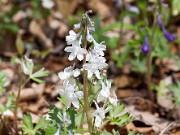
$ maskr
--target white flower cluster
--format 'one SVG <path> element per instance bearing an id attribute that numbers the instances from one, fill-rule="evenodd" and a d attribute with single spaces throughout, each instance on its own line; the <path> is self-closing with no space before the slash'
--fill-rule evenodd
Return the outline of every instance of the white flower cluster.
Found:
<path id="1" fill-rule="evenodd" d="M 76 80 L 74 78 L 79 76 L 80 74 L 80 73 L 79 69 L 77 69 L 73 70 L 73 66 L 72 68 L 71 66 L 66 68 L 65 67 L 64 72 L 60 72 L 58 75 L 60 79 L 64 80 L 63 84 L 63 88 L 59 91 L 61 95 L 66 97 L 67 101 L 66 104 L 67 108 L 69 108 L 71 104 L 72 103 L 78 110 L 79 106 L 79 99 L 82 99 L 83 95 L 83 93 L 81 90 L 80 92 L 76 83 Z"/>
<path id="2" fill-rule="evenodd" d="M 91 33 L 95 31 L 94 26 L 94 24 L 90 19 L 86 13 L 83 17 L 82 21 L 79 23 L 74 25 L 75 28 L 81 30 L 77 33 L 71 29 L 68 36 L 66 36 L 66 41 L 68 46 L 64 49 L 65 51 L 70 53 L 69 57 L 67 58 L 71 61 L 76 58 L 80 61 L 84 60 L 83 64 L 82 69 L 87 71 L 87 77 L 90 79 L 94 78 L 93 79 L 97 80 L 102 83 L 101 84 L 102 87 L 97 97 L 98 98 L 94 100 L 94 102 L 96 106 L 96 111 L 92 114 L 95 118 L 95 126 L 99 128 L 102 123 L 104 118 L 109 109 L 105 107 L 107 102 L 109 102 L 116 107 L 117 103 L 117 98 L 115 92 L 110 90 L 111 86 L 111 83 L 107 80 L 103 79 L 102 75 L 101 74 L 101 70 L 108 66 L 104 57 L 104 52 L 106 49 L 106 47 L 103 42 L 99 43 L 96 42 Z M 80 74 L 80 69 L 78 69 L 70 66 L 70 67 L 65 68 L 64 71 L 59 73 L 58 75 L 60 79 L 64 80 L 62 89 L 60 89 L 60 95 L 64 96 L 68 99 L 66 105 L 68 109 L 72 103 L 74 107 L 78 109 L 80 107 L 79 100 L 83 98 L 83 93 L 77 85 L 76 79 Z M 86 48 L 84 46 L 84 41 L 82 45 L 82 37 L 83 37 L 86 36 L 85 39 L 88 43 L 88 46 L 90 43 L 90 47 Z M 103 107 L 99 107 L 97 103 L 101 103 L 99 102 L 104 102 L 104 106 Z M 87 25 L 84 29 L 83 20 L 84 19 L 86 19 L 86 25 Z"/>

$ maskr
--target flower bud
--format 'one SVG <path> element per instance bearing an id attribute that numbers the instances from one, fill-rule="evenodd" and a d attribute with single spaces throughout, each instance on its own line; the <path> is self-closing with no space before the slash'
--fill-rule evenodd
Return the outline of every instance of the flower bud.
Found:
<path id="1" fill-rule="evenodd" d="M 146 35 L 144 38 L 144 43 L 142 47 L 141 48 L 142 51 L 145 55 L 149 53 L 149 51 L 150 47 L 149 49 L 148 37 Z"/>

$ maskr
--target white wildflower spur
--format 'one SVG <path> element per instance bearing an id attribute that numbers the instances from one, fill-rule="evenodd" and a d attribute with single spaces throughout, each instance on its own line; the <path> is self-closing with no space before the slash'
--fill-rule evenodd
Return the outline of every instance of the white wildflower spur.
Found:
<path id="1" fill-rule="evenodd" d="M 109 110 L 109 108 L 106 108 L 105 110 L 105 106 L 101 107 L 99 107 L 96 101 L 94 101 L 96 108 L 95 112 L 93 112 L 93 116 L 95 117 L 95 125 L 96 127 L 100 127 L 101 126 L 103 121 L 105 117 L 105 115 Z"/>
<path id="2" fill-rule="evenodd" d="M 58 75 L 58 77 L 62 80 L 68 79 L 69 77 L 73 76 L 74 77 L 78 77 L 80 75 L 80 71 L 77 67 L 74 71 L 73 68 L 74 67 L 70 66 L 66 68 L 65 68 L 63 72 L 59 72 Z"/>
<path id="3" fill-rule="evenodd" d="M 104 101 L 102 102 L 106 102 L 107 99 L 109 99 L 109 101 L 112 105 L 116 106 L 117 104 L 117 97 L 114 91 L 110 91 L 111 85 L 111 81 L 110 83 L 107 79 L 106 81 L 106 85 L 102 80 L 101 82 L 102 88 L 97 98 L 97 101 L 98 103 Z"/>

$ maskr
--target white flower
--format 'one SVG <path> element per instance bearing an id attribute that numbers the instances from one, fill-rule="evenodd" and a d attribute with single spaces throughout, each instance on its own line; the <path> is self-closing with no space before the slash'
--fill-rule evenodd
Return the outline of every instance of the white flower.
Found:
<path id="1" fill-rule="evenodd" d="M 107 63 L 105 63 L 105 58 L 103 57 L 98 56 L 97 54 L 92 51 L 93 52 L 90 52 L 87 56 L 87 61 L 88 61 L 90 62 L 85 64 L 84 63 L 83 68 L 88 71 L 88 78 L 91 78 L 94 73 L 98 79 L 101 79 L 99 70 L 100 70 L 106 67 L 107 65 Z"/>
<path id="2" fill-rule="evenodd" d="M 77 24 L 74 24 L 74 28 L 78 29 L 81 28 L 81 22 Z"/>
<path id="3" fill-rule="evenodd" d="M 50 9 L 54 6 L 54 2 L 51 0 L 42 0 L 42 6 L 45 8 Z"/>
<path id="4" fill-rule="evenodd" d="M 76 90 L 75 86 L 67 83 L 64 83 L 63 86 L 64 88 L 59 91 L 61 95 L 66 97 L 67 100 L 66 103 L 67 108 L 69 108 L 71 104 L 72 103 L 78 110 L 79 106 L 79 101 L 77 101 L 83 97 L 83 92 L 81 91 L 74 91 Z"/>
<path id="5" fill-rule="evenodd" d="M 89 29 L 87 29 L 87 32 L 86 39 L 90 42 L 94 41 L 93 40 L 93 38 L 91 34 L 89 33 Z"/>
<path id="6" fill-rule="evenodd" d="M 113 91 L 114 92 L 110 93 L 109 99 L 110 103 L 114 106 L 117 106 L 117 102 L 118 100 L 115 92 Z"/>
<path id="7" fill-rule="evenodd" d="M 102 123 L 104 118 L 105 118 L 105 114 L 109 111 L 109 108 L 104 109 L 104 105 L 103 107 L 99 107 L 95 101 L 94 102 L 96 106 L 96 110 L 97 111 L 93 112 L 93 114 L 95 118 L 95 125 L 96 127 L 100 127 Z"/>
<path id="8" fill-rule="evenodd" d="M 77 55 L 77 59 L 81 61 L 82 59 L 83 61 L 84 55 L 85 54 L 88 52 L 83 48 L 82 49 L 80 45 L 81 43 L 82 36 L 81 36 L 78 42 L 74 42 L 72 46 L 69 46 L 64 49 L 66 52 L 70 52 L 70 54 L 68 58 L 70 61 L 76 58 Z"/>
<path id="9" fill-rule="evenodd" d="M 67 36 L 66 37 L 66 41 L 68 45 L 70 45 L 76 43 L 78 40 L 79 34 L 77 34 L 72 30 L 70 30 L 69 33 L 71 35 Z"/>
<path id="10" fill-rule="evenodd" d="M 64 72 L 60 72 L 58 73 L 58 77 L 63 80 L 67 79 L 72 76 L 74 77 L 78 77 L 80 74 L 80 70 L 76 68 L 74 71 L 72 66 L 70 66 L 66 68 L 65 67 Z"/>
<path id="11" fill-rule="evenodd" d="M 32 59 L 27 58 L 27 56 L 24 56 L 25 59 L 19 60 L 20 59 L 16 59 L 16 62 L 20 64 L 21 64 L 22 69 L 24 73 L 24 74 L 28 75 L 32 75 L 34 64 Z"/>
<path id="12" fill-rule="evenodd" d="M 102 52 L 106 50 L 106 47 L 103 43 L 102 41 L 99 45 L 94 39 L 92 39 L 94 44 L 94 49 L 93 49 L 98 55 L 103 56 L 104 56 L 104 52 Z"/>
<path id="13" fill-rule="evenodd" d="M 111 82 L 110 82 L 106 80 L 106 84 L 107 84 L 106 86 L 105 83 L 102 81 L 101 80 L 102 89 L 99 94 L 97 98 L 97 102 L 100 103 L 98 102 L 104 101 L 108 98 L 110 94 Z"/>
<path id="14" fill-rule="evenodd" d="M 97 102 L 100 103 L 98 102 L 104 101 L 105 102 L 108 98 L 109 100 L 109 102 L 115 106 L 117 105 L 117 97 L 114 91 L 112 92 L 110 92 L 111 85 L 111 81 L 110 83 L 107 79 L 106 82 L 106 86 L 105 84 L 102 80 L 101 82 L 102 88 L 97 98 Z"/>

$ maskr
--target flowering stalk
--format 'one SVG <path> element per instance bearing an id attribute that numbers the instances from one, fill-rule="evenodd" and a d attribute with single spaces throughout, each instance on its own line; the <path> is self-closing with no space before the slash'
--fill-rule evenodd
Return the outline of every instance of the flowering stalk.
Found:
<path id="1" fill-rule="evenodd" d="M 16 134 L 18 134 L 18 128 L 17 115 L 17 110 L 19 101 L 20 95 L 22 88 L 22 74 L 21 72 L 20 78 L 20 82 L 17 96 L 15 106 L 14 115 L 15 119 L 15 123 L 14 125 L 15 127 L 14 126 Z"/>
<path id="2" fill-rule="evenodd" d="M 88 124 L 88 128 L 90 133 L 91 133 L 92 127 L 92 122 L 89 110 L 88 96 L 87 81 L 87 72 L 84 68 L 83 73 L 83 85 L 84 99 L 84 109 L 86 113 Z M 84 43 L 83 48 L 86 49 L 87 47 L 87 38 L 86 40 L 87 34 L 87 27 L 85 27 L 84 34 L 85 32 L 84 37 L 84 41 L 83 45 Z M 86 64 L 86 54 L 84 54 L 83 65 Z"/>
<path id="3" fill-rule="evenodd" d="M 156 25 L 156 15 L 154 15 L 154 19 L 152 31 L 151 40 L 149 51 L 148 55 L 147 56 L 147 77 L 146 75 L 147 82 L 148 92 L 149 98 L 153 103 L 154 101 L 154 97 L 153 92 L 151 88 L 151 83 L 152 77 L 151 79 L 152 75 L 152 56 L 153 42 L 155 33 Z"/>
<path id="4" fill-rule="evenodd" d="M 71 29 L 68 36 L 66 36 L 66 41 L 68 45 L 64 50 L 70 53 L 68 59 L 71 61 L 77 58 L 79 61 L 83 61 L 83 64 L 81 70 L 77 68 L 74 69 L 76 65 L 65 68 L 64 71 L 59 73 L 59 78 L 63 80 L 63 88 L 59 90 L 61 96 L 64 96 L 66 99 L 66 109 L 70 108 L 71 104 L 77 109 L 76 111 L 82 110 L 82 116 L 80 126 L 81 129 L 84 121 L 84 114 L 87 118 L 88 128 L 90 134 L 97 133 L 97 131 L 93 131 L 94 127 L 100 128 L 105 118 L 105 114 L 109 111 L 109 107 L 106 106 L 112 104 L 110 105 L 117 106 L 117 97 L 114 91 L 110 91 L 111 84 L 103 75 L 101 70 L 108 66 L 104 57 L 104 51 L 107 49 L 103 42 L 97 43 L 93 37 L 92 33 L 95 31 L 94 24 L 91 20 L 88 15 L 89 11 L 84 14 L 80 23 L 73 25 L 80 32 L 76 32 Z M 92 89 L 91 94 L 88 89 L 88 86 L 94 87 L 98 82 L 102 86 L 100 90 L 96 91 Z M 77 78 L 81 73 L 82 70 L 83 84 L 83 89 L 78 84 L 79 80 Z M 92 113 L 90 113 L 90 107 L 93 101 L 96 105 L 96 110 Z M 103 107 L 99 107 L 97 103 L 104 103 Z M 95 83 L 91 83 L 93 79 Z M 94 119 L 94 124 L 92 120 L 92 119 Z M 82 36 L 83 38 L 83 44 L 82 41 Z M 81 99 L 84 101 L 83 103 Z M 80 102 L 82 103 L 83 104 L 78 103 Z"/>

